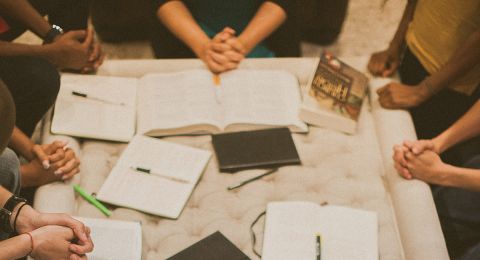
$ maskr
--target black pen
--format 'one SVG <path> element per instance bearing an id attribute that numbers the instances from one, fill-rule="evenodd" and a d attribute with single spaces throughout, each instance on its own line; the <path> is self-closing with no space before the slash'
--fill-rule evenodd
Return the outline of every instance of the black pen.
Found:
<path id="1" fill-rule="evenodd" d="M 131 166 L 130 168 L 135 171 L 147 174 L 158 177 L 182 183 L 189 183 L 189 181 L 184 179 L 179 178 L 167 175 L 152 171 L 153 170 L 143 167 L 139 167 Z"/>
<path id="2" fill-rule="evenodd" d="M 321 260 L 321 236 L 318 232 L 316 235 L 316 258 L 317 260 Z"/>
<path id="3" fill-rule="evenodd" d="M 272 174 L 278 171 L 278 168 L 274 168 L 270 170 L 269 170 L 263 174 L 260 175 L 247 180 L 242 182 L 239 184 L 235 186 L 233 186 L 227 187 L 227 190 L 232 190 L 243 186 L 249 183 L 264 177 L 268 175 Z"/>
<path id="4" fill-rule="evenodd" d="M 84 93 L 82 93 L 77 91 L 73 91 L 70 93 L 74 96 L 75 96 L 88 99 L 99 101 L 104 103 L 108 103 L 110 104 L 124 106 L 125 104 L 126 103 L 121 103 L 108 100 L 96 97 L 91 96 Z"/>

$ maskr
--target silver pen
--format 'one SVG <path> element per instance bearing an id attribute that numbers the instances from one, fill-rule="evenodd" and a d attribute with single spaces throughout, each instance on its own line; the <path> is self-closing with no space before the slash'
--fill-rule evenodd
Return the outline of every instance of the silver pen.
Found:
<path id="1" fill-rule="evenodd" d="M 135 171 L 147 174 L 158 177 L 166 179 L 173 181 L 184 183 L 190 183 L 190 181 L 183 179 L 175 177 L 162 174 L 155 172 L 150 169 L 143 167 L 139 167 L 131 166 L 130 168 Z"/>
<path id="2" fill-rule="evenodd" d="M 101 102 L 110 104 L 115 105 L 125 106 L 127 104 L 120 102 L 116 102 L 105 99 L 100 98 L 89 95 L 77 91 L 73 91 L 70 93 L 74 96 L 76 96 L 82 98 L 89 99 Z"/>

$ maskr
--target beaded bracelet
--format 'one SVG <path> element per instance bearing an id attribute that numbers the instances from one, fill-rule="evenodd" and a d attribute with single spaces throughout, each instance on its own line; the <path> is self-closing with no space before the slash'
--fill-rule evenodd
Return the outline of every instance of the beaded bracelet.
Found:
<path id="1" fill-rule="evenodd" d="M 31 232 L 26 232 L 28 233 L 24 233 L 29 236 L 31 243 L 31 245 L 29 253 L 28 252 L 27 256 L 31 255 L 32 251 L 33 252 L 34 247 L 34 243 L 33 236 L 29 233 Z"/>

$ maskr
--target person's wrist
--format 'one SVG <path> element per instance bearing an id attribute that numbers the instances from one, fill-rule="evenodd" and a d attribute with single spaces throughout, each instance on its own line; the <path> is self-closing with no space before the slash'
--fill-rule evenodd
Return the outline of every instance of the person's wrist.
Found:
<path id="1" fill-rule="evenodd" d="M 37 228 L 34 223 L 35 220 L 39 218 L 40 213 L 33 209 L 31 206 L 27 205 L 22 208 L 20 212 L 18 212 L 18 208 L 19 209 L 21 205 L 17 206 L 12 215 L 11 222 L 13 228 L 14 223 L 16 229 L 19 234 L 23 234 L 32 231 Z M 16 218 L 16 224 L 14 221 Z"/>
<path id="2" fill-rule="evenodd" d="M 445 150 L 443 138 L 442 140 L 441 136 L 437 136 L 431 140 L 433 145 L 433 151 L 438 154 L 440 154 Z"/>
<path id="3" fill-rule="evenodd" d="M 454 187 L 458 186 L 457 184 L 461 178 L 462 176 L 462 172 L 458 170 L 461 168 L 459 168 L 448 164 L 444 164 L 444 166 L 440 174 L 440 176 L 439 180 L 437 184 L 444 186 L 450 187 Z"/>
<path id="4" fill-rule="evenodd" d="M 32 254 L 34 246 L 33 238 L 31 234 L 22 234 L 18 236 L 17 236 L 19 240 L 19 246 L 21 249 L 20 257 L 26 257 Z"/>
<path id="5" fill-rule="evenodd" d="M 246 56 L 255 46 L 256 45 L 251 43 L 253 42 L 247 38 L 244 34 L 241 34 L 238 38 L 238 40 L 243 47 L 245 51 L 244 55 Z"/>

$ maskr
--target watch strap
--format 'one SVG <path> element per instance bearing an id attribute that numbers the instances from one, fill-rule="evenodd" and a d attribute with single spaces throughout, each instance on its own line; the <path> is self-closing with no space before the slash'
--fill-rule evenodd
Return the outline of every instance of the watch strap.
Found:
<path id="1" fill-rule="evenodd" d="M 0 229 L 4 232 L 10 234 L 14 232 L 14 231 L 10 223 L 10 219 L 12 214 L 12 212 L 4 208 L 0 208 Z"/>
<path id="2" fill-rule="evenodd" d="M 20 203 L 26 203 L 27 201 L 26 199 L 18 197 L 14 195 L 12 195 L 7 201 L 4 206 L 4 209 L 9 210 L 7 211 L 13 212 L 14 208 Z"/>
<path id="3" fill-rule="evenodd" d="M 44 44 L 52 43 L 55 39 L 58 36 L 63 34 L 64 33 L 63 29 L 59 26 L 54 24 L 48 32 L 44 38 Z"/>

